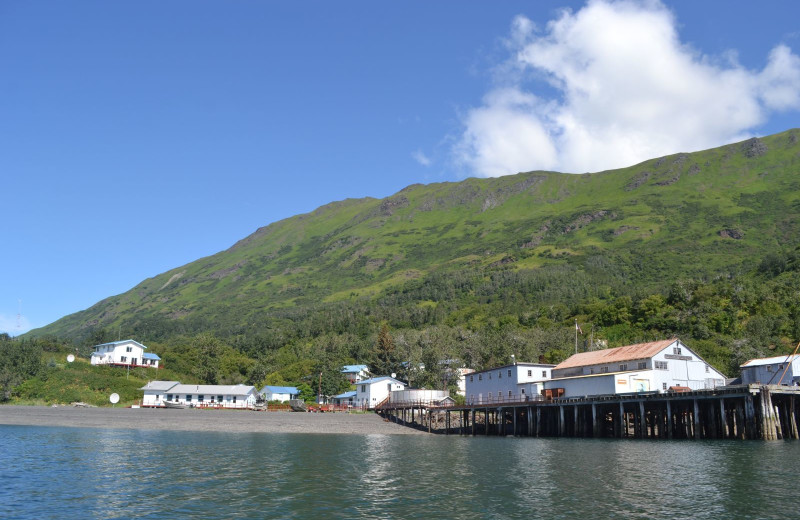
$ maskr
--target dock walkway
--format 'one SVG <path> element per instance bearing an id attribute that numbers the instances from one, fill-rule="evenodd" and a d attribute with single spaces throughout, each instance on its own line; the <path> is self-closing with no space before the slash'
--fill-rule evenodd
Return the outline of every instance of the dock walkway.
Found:
<path id="1" fill-rule="evenodd" d="M 444 406 L 410 402 L 383 403 L 376 411 L 389 420 L 433 433 L 468 435 L 494 435 L 507 436 L 664 439 L 761 439 L 765 440 L 800 439 L 797 425 L 800 420 L 800 388 L 774 385 L 738 385 L 686 392 L 645 393 L 501 402 Z"/>

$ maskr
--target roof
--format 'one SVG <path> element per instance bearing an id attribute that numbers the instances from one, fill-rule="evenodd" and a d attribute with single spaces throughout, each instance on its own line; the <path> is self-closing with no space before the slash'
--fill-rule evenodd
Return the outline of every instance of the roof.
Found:
<path id="1" fill-rule="evenodd" d="M 181 383 L 177 381 L 150 381 L 143 387 L 139 390 L 145 390 L 166 391 Z"/>
<path id="2" fill-rule="evenodd" d="M 107 346 L 113 346 L 130 343 L 133 343 L 139 346 L 144 349 L 147 349 L 148 347 L 136 341 L 131 339 L 126 339 L 128 340 L 123 340 L 95 345 L 95 349 L 96 347 Z"/>
<path id="3" fill-rule="evenodd" d="M 555 370 L 608 363 L 613 363 L 651 358 L 663 350 L 679 340 L 676 338 L 672 339 L 631 345 L 615 348 L 581 353 L 573 355 L 566 360 L 556 366 Z"/>
<path id="4" fill-rule="evenodd" d="M 144 358 L 142 359 L 150 359 L 159 360 L 161 359 L 157 354 L 153 353 L 143 353 L 142 357 Z"/>
<path id="5" fill-rule="evenodd" d="M 277 386 L 271 386 L 267 385 L 261 389 L 260 393 L 264 394 L 268 392 L 274 394 L 281 394 L 283 393 L 292 395 L 299 394 L 299 390 L 295 387 Z"/>
<path id="6" fill-rule="evenodd" d="M 798 355 L 778 356 L 766 358 L 761 358 L 753 359 L 749 360 L 740 366 L 741 368 L 757 366 L 764 366 L 768 365 L 775 364 L 791 363 L 800 358 L 800 354 L 796 354 Z"/>
<path id="7" fill-rule="evenodd" d="M 367 384 L 372 384 L 388 380 L 393 381 L 404 386 L 406 386 L 405 384 L 398 380 L 389 376 L 379 376 L 381 377 L 376 377 L 361 381 L 356 384 L 360 385 Z"/>
<path id="8" fill-rule="evenodd" d="M 343 373 L 358 373 L 362 371 L 362 370 L 367 371 L 368 371 L 368 366 L 366 365 L 344 365 L 341 371 Z"/>
<path id="9" fill-rule="evenodd" d="M 500 366 L 484 369 L 483 370 L 470 372 L 470 373 L 475 375 L 508 368 L 517 367 L 526 367 L 549 368 L 556 368 L 556 365 L 550 364 L 540 363 L 520 362 L 516 363 Z"/>
<path id="10" fill-rule="evenodd" d="M 246 395 L 255 392 L 255 387 L 242 385 L 204 385 L 180 384 L 170 389 L 172 393 L 183 394 L 224 395 Z"/>
<path id="11" fill-rule="evenodd" d="M 335 399 L 345 399 L 353 397 L 355 397 L 357 393 L 356 391 L 349 391 L 332 397 Z"/>

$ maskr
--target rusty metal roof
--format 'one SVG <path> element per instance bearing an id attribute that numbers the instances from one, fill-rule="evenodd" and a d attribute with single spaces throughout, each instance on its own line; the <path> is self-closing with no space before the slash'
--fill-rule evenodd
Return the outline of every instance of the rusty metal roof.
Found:
<path id="1" fill-rule="evenodd" d="M 555 367 L 554 370 L 609 363 L 613 363 L 643 359 L 649 358 L 657 354 L 674 343 L 678 341 L 677 337 L 672 339 L 631 345 L 615 348 L 581 353 L 573 355 Z"/>

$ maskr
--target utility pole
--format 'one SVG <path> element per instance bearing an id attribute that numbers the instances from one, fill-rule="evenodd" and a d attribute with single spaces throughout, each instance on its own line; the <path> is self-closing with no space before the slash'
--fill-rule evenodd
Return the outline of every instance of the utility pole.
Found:
<path id="1" fill-rule="evenodd" d="M 319 375 L 318 394 L 318 404 L 322 404 L 321 384 L 322 374 L 322 372 L 321 371 Z"/>

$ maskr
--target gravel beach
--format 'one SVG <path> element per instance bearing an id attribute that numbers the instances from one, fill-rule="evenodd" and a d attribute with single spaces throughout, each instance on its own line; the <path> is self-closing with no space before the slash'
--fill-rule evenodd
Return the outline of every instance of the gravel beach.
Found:
<path id="1" fill-rule="evenodd" d="M 422 432 L 386 421 L 376 414 L 271 412 L 261 412 L 238 410 L 222 410 L 127 408 L 84 408 L 68 406 L 49 407 L 41 406 L 0 406 L 0 425 L 19 425 L 156 430 L 239 432 L 290 433 L 335 434 L 399 434 L 426 435 Z"/>

